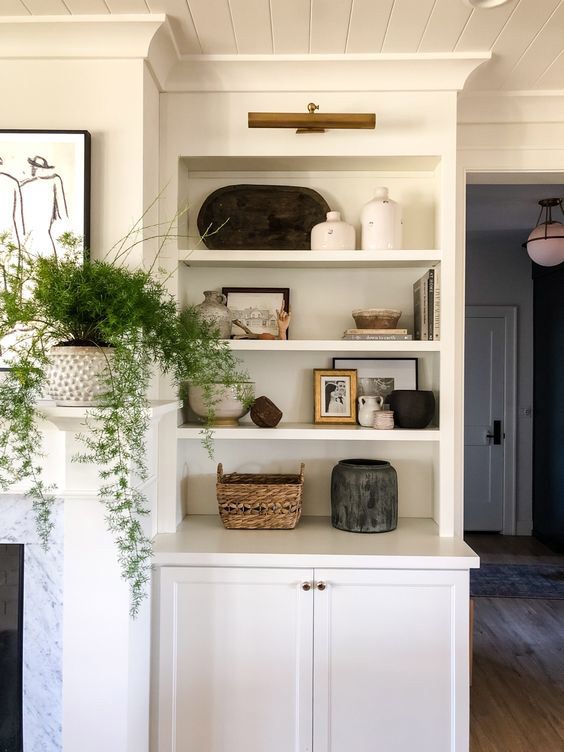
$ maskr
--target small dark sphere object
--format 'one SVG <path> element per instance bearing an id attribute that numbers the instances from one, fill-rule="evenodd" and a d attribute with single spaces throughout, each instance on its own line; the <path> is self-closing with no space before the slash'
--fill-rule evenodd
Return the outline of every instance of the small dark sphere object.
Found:
<path id="1" fill-rule="evenodd" d="M 421 429 L 427 427 L 433 418 L 435 413 L 435 398 L 432 391 L 418 390 L 394 390 L 391 394 L 389 398 L 390 409 L 394 411 L 394 421 L 397 427 L 408 429 Z"/>
<path id="2" fill-rule="evenodd" d="M 261 396 L 256 399 L 251 408 L 250 415 L 253 422 L 259 427 L 272 428 L 276 426 L 280 421 L 283 415 L 282 411 L 266 396 Z"/>
<path id="3" fill-rule="evenodd" d="M 398 513 L 398 495 L 396 470 L 387 461 L 367 459 L 351 459 L 340 461 L 333 469 L 331 479 L 331 503 L 333 527 L 349 532 L 370 533 L 389 532 L 397 527 Z"/>

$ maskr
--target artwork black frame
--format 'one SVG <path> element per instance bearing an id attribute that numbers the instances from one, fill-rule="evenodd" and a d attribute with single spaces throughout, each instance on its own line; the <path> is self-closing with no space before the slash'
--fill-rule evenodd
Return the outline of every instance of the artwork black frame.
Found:
<path id="1" fill-rule="evenodd" d="M 21 203 L 21 227 L 24 231 L 22 238 L 16 237 L 16 242 L 25 240 L 24 202 L 22 186 L 31 184 L 36 181 L 36 186 L 43 185 L 41 180 L 48 180 L 52 183 L 51 190 L 54 196 L 53 215 L 59 214 L 66 210 L 66 229 L 83 238 L 84 260 L 89 259 L 90 235 L 91 134 L 85 130 L 0 129 L 0 174 L 16 182 L 14 196 L 19 196 Z M 14 216 L 14 234 L 19 235 L 17 222 Z M 0 191 L 0 217 L 2 213 L 2 195 Z M 31 172 L 31 177 L 27 177 L 26 171 Z M 71 216 L 67 209 L 71 205 Z M 0 231 L 8 229 L 0 226 Z M 56 235 L 52 244 L 56 245 Z M 53 216 L 52 222 L 58 218 Z"/>
<path id="2" fill-rule="evenodd" d="M 289 288 L 277 288 L 271 287 L 267 288 L 259 287 L 223 287 L 222 292 L 226 299 L 226 304 L 229 308 L 229 296 L 234 294 L 243 294 L 247 293 L 253 295 L 261 294 L 270 295 L 274 294 L 278 295 L 281 294 L 284 302 L 284 310 L 289 313 L 290 307 L 289 309 L 290 292 Z M 243 330 L 239 329 L 235 326 L 235 331 L 232 330 L 232 337 L 236 334 L 243 334 Z M 286 335 L 289 340 L 289 330 L 288 328 Z M 275 334 L 278 335 L 278 329 Z"/>
<path id="3" fill-rule="evenodd" d="M 402 357 L 398 358 L 390 357 L 347 357 L 340 356 L 332 358 L 332 365 L 334 369 L 341 368 L 353 368 L 357 370 L 357 395 L 361 397 L 364 393 L 361 381 L 366 378 L 378 378 L 375 376 L 363 375 L 363 367 L 368 367 L 371 363 L 375 365 L 386 363 L 388 368 L 393 368 L 393 364 L 411 365 L 413 370 L 413 382 L 409 386 L 399 385 L 395 385 L 395 389 L 408 388 L 419 389 L 418 374 L 418 358 L 414 357 Z M 387 394 L 382 396 L 388 397 Z"/>

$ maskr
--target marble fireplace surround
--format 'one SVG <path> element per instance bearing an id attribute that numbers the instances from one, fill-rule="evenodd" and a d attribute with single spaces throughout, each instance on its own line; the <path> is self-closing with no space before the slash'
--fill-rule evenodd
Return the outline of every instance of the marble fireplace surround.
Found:
<path id="1" fill-rule="evenodd" d="M 77 435 L 84 431 L 84 408 L 59 408 L 50 403 L 40 404 L 45 420 L 42 424 L 45 482 L 58 490 L 54 516 L 55 525 L 48 550 L 43 551 L 36 534 L 32 506 L 18 487 L 0 495 L 0 543 L 24 543 L 24 752 L 149 752 L 149 718 L 151 610 L 148 596 L 135 620 L 129 617 L 129 595 L 126 583 L 121 578 L 114 543 L 107 529 L 104 509 L 98 499 L 98 468 L 72 461 L 82 446 Z M 149 476 L 142 486 L 151 513 L 145 518 L 146 532 L 150 537 L 156 533 L 159 457 L 175 446 L 178 403 L 169 401 L 151 403 L 147 445 Z"/>
<path id="2" fill-rule="evenodd" d="M 35 521 L 31 501 L 20 495 L 0 495 L 0 543 L 24 544 L 24 604 L 23 627 L 23 736 L 25 752 L 60 752 L 62 748 L 62 679 L 63 657 L 62 643 L 63 601 L 63 548 L 62 501 L 56 500 L 53 512 L 54 526 L 49 547 L 46 551 L 41 546 L 35 530 Z"/>

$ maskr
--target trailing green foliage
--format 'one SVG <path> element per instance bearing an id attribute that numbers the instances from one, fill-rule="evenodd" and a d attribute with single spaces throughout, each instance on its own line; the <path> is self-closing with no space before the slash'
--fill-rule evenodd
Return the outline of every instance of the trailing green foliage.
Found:
<path id="1" fill-rule="evenodd" d="M 217 397 L 213 386 L 218 383 L 233 385 L 247 380 L 226 342 L 220 339 L 217 331 L 192 308 L 179 312 L 175 301 L 153 269 L 130 269 L 125 266 L 129 252 L 138 242 L 135 229 L 120 242 L 112 260 L 83 262 L 80 244 L 70 233 L 60 239 L 66 251 L 61 257 L 35 257 L 12 243 L 7 235 L 0 236 L 0 341 L 4 348 L 2 356 L 11 365 L 0 384 L 0 489 L 23 482 L 35 508 L 39 536 L 46 545 L 52 525 L 50 514 L 53 502 L 53 489 L 47 488 L 42 478 L 38 401 L 46 391 L 50 348 L 56 344 L 78 344 L 113 348 L 104 380 L 105 391 L 86 415 L 87 430 L 81 437 L 85 450 L 75 459 L 98 465 L 101 481 L 100 500 L 105 504 L 107 524 L 116 542 L 122 575 L 130 584 L 132 615 L 136 614 L 144 596 L 150 568 L 151 544 L 142 522 L 148 511 L 141 484 L 147 479 L 145 440 L 149 419 L 148 385 L 155 366 L 178 387 L 187 382 L 204 387 L 208 408 L 208 425 L 212 423 Z M 212 436 L 209 428 L 204 430 L 203 443 L 212 452 Z"/>

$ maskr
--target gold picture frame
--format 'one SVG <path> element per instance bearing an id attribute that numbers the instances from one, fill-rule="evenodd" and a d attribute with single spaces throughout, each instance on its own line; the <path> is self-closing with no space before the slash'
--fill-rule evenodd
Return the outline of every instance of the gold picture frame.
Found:
<path id="1" fill-rule="evenodd" d="M 314 369 L 314 424 L 356 424 L 357 371 L 353 369 Z"/>

